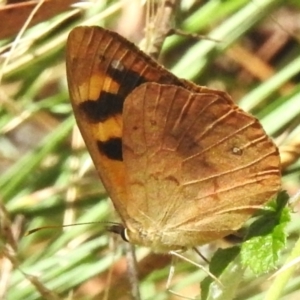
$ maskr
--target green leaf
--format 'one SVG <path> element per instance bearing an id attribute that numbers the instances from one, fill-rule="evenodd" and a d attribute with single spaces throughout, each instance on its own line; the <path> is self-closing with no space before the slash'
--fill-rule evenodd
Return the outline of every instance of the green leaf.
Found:
<path id="1" fill-rule="evenodd" d="M 242 279 L 242 276 L 236 276 L 236 274 L 242 272 L 242 267 L 240 263 L 238 258 L 241 247 L 235 246 L 230 248 L 224 249 L 218 249 L 212 258 L 209 266 L 209 270 L 214 276 L 218 277 L 220 282 L 217 282 L 213 277 L 209 276 L 202 281 L 201 286 L 201 300 L 219 299 L 226 300 L 233 299 L 237 289 L 238 285 Z"/>
<path id="2" fill-rule="evenodd" d="M 278 262 L 280 251 L 286 246 L 286 227 L 290 219 L 289 210 L 285 205 L 286 205 L 289 196 L 283 191 L 278 197 L 276 201 L 274 201 L 267 205 L 262 217 L 255 221 L 250 227 L 247 239 L 242 246 L 241 257 L 243 265 L 250 268 L 253 273 L 257 275 L 264 273 L 266 273 L 275 268 Z"/>

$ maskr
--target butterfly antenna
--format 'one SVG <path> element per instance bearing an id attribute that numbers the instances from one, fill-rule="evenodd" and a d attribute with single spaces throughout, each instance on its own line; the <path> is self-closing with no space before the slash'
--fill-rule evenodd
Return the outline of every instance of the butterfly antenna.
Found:
<path id="1" fill-rule="evenodd" d="M 121 235 L 122 237 L 122 228 L 124 231 L 124 227 L 121 224 L 113 222 L 82 222 L 84 223 L 79 223 L 60 225 L 50 225 L 38 227 L 30 230 L 26 232 L 25 236 L 27 236 L 41 230 L 50 229 L 57 229 L 66 227 L 79 226 L 84 225 L 99 224 L 111 224 L 110 226 L 106 226 L 106 230 L 110 232 L 113 232 Z"/>

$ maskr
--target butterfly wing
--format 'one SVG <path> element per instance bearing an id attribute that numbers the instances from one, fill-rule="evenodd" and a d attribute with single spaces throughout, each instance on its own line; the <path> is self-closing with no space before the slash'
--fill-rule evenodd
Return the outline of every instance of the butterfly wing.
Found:
<path id="1" fill-rule="evenodd" d="M 205 87 L 197 86 L 190 82 L 179 79 L 158 64 L 134 45 L 116 33 L 96 26 L 92 27 L 77 27 L 72 30 L 68 38 L 66 52 L 67 77 L 71 101 L 76 120 L 87 147 L 104 185 L 108 191 L 115 206 L 123 220 L 127 218 L 126 211 L 127 202 L 131 201 L 126 194 L 125 183 L 126 174 L 124 168 L 122 152 L 122 113 L 124 100 L 135 88 L 145 82 L 151 82 L 166 83 L 181 86 L 194 91 L 206 91 Z M 226 101 L 231 102 L 230 97 Z M 226 94 L 215 91 L 222 95 Z"/>
<path id="2" fill-rule="evenodd" d="M 130 190 L 129 194 L 130 200 L 126 208 L 129 217 L 126 224 L 133 233 L 131 238 L 137 243 L 145 244 L 157 249 L 170 248 L 196 246 L 222 237 L 238 229 L 253 213 L 253 208 L 265 204 L 280 188 L 280 164 L 278 150 L 255 118 L 212 91 L 203 93 L 193 93 L 184 88 L 147 82 L 134 90 L 126 99 L 123 114 L 123 156 L 127 175 L 126 184 Z M 144 238 L 141 242 L 139 234 Z"/>
<path id="3" fill-rule="evenodd" d="M 104 185 L 108 191 L 116 208 L 123 220 L 127 218 L 125 206 L 128 200 L 125 187 L 125 175 L 122 153 L 122 112 L 124 100 L 136 87 L 145 82 L 150 81 L 170 83 L 181 85 L 189 84 L 181 81 L 139 50 L 138 48 L 116 33 L 104 29 L 100 27 L 77 27 L 72 30 L 68 38 L 66 51 L 67 65 L 67 76 L 71 101 L 76 120 L 87 147 Z"/>

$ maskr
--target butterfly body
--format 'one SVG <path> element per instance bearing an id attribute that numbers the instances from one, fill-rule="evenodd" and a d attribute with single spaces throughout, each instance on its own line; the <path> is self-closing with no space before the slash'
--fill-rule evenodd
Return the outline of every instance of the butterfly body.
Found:
<path id="1" fill-rule="evenodd" d="M 73 30 L 69 36 L 67 48 L 67 71 L 70 94 L 76 119 L 84 139 L 100 176 L 123 222 L 128 240 L 132 243 L 149 247 L 156 252 L 164 252 L 198 246 L 223 237 L 239 229 L 258 207 L 263 205 L 280 190 L 280 163 L 278 150 L 266 134 L 257 120 L 237 107 L 226 93 L 209 89 L 178 78 L 163 68 L 129 42 L 115 33 L 98 27 L 78 27 Z"/>

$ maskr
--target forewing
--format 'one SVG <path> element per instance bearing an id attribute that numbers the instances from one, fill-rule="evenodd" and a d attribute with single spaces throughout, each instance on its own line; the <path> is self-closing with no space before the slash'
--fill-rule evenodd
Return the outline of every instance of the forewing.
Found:
<path id="1" fill-rule="evenodd" d="M 134 89 L 142 83 L 147 81 L 166 82 L 181 84 L 181 81 L 167 71 L 159 67 L 154 61 L 137 49 L 134 45 L 115 33 L 99 27 L 77 27 L 71 31 L 67 44 L 67 76 L 71 100 L 76 120 L 91 156 L 98 172 L 116 207 L 122 217 L 126 218 L 124 207 L 128 199 L 126 195 L 125 176 L 122 152 L 122 113 L 124 100 Z"/>

